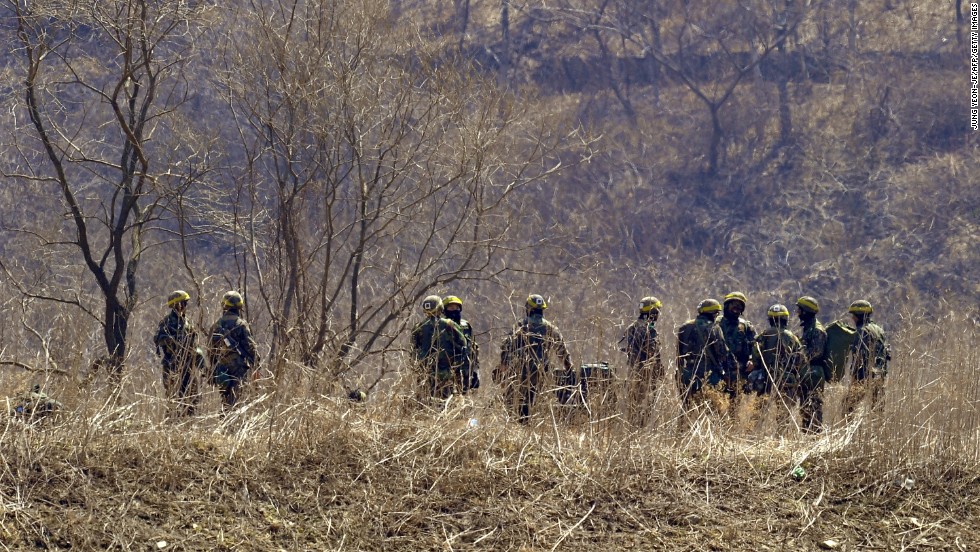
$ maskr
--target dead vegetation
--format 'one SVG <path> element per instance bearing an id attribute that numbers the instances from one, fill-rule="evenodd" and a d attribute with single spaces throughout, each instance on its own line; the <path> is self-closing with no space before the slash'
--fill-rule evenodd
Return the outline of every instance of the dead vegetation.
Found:
<path id="1" fill-rule="evenodd" d="M 571 416 L 546 395 L 528 428 L 517 425 L 505 414 L 494 386 L 451 404 L 444 413 L 411 406 L 401 383 L 363 405 L 259 384 L 246 406 L 224 420 L 214 414 L 188 420 L 168 421 L 160 395 L 140 389 L 147 382 L 129 381 L 129 391 L 117 397 L 102 389 L 59 390 L 66 408 L 56 419 L 30 426 L 9 418 L 0 430 L 0 543 L 7 549 L 193 550 L 432 549 L 554 550 L 651 549 L 680 550 L 813 550 L 833 540 L 841 550 L 974 550 L 980 543 L 971 525 L 980 515 L 980 433 L 980 388 L 971 373 L 979 358 L 962 344 L 976 332 L 920 335 L 903 347 L 893 369 L 883 409 L 842 421 L 839 406 L 845 388 L 837 383 L 828 388 L 828 431 L 818 436 L 801 436 L 778 403 L 765 410 L 748 400 L 729 415 L 715 407 L 683 416 L 670 385 L 660 387 L 647 427 L 632 426 L 620 417 L 620 403 Z M 214 397 L 207 396 L 205 411 L 217 412 Z M 792 477 L 798 465 L 806 476 Z"/>

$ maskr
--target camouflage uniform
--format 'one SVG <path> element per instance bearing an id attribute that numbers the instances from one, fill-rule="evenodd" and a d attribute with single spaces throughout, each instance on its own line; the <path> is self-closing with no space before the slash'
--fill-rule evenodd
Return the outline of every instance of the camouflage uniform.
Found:
<path id="1" fill-rule="evenodd" d="M 518 415 L 521 423 L 527 423 L 541 380 L 542 374 L 547 374 L 551 367 L 551 358 L 555 355 L 566 372 L 572 371 L 572 363 L 564 340 L 558 329 L 540 313 L 532 313 L 519 322 L 505 339 L 501 347 L 501 365 L 495 373 L 494 380 L 505 385 L 505 394 L 511 404 L 518 402 Z"/>
<path id="2" fill-rule="evenodd" d="M 869 320 L 865 324 L 857 326 L 857 333 L 850 350 L 852 362 L 852 369 L 851 374 L 855 381 L 861 381 L 867 378 L 884 378 L 887 374 L 890 357 L 890 348 L 885 337 L 884 330 L 877 324 Z"/>
<path id="3" fill-rule="evenodd" d="M 830 377 L 830 367 L 827 361 L 827 334 L 823 326 L 815 317 L 803 319 L 801 339 L 804 357 L 803 370 L 800 376 L 800 383 L 798 393 L 801 409 L 802 426 L 804 431 L 810 431 L 819 430 L 823 422 L 823 403 L 822 396 L 825 383 Z"/>
<path id="4" fill-rule="evenodd" d="M 205 363 L 203 352 L 195 346 L 197 332 L 192 322 L 188 320 L 184 314 L 173 310 L 160 322 L 154 340 L 157 355 L 162 358 L 162 379 L 166 395 L 171 401 L 175 402 L 178 416 L 192 415 L 200 398 L 199 389 L 199 379 Z"/>
<path id="5" fill-rule="evenodd" d="M 471 389 L 475 390 L 480 387 L 479 372 L 479 347 L 475 340 L 473 329 L 468 320 L 462 318 L 456 323 L 466 340 L 466 353 L 463 357 L 461 362 L 454 375 L 456 379 L 456 385 L 464 395 Z"/>
<path id="6" fill-rule="evenodd" d="M 870 313 L 865 317 L 857 320 L 857 331 L 849 352 L 853 390 L 849 393 L 848 404 L 846 412 L 851 413 L 866 392 L 870 392 L 871 398 L 871 408 L 876 407 L 883 395 L 884 380 L 887 375 L 890 357 L 890 347 L 886 339 L 884 331 L 880 326 L 870 320 Z"/>
<path id="7" fill-rule="evenodd" d="M 256 346 L 249 325 L 240 315 L 238 309 L 226 309 L 223 315 L 210 329 L 210 341 L 209 356 L 213 368 L 212 383 L 220 389 L 224 410 L 229 409 L 235 405 L 240 397 L 240 387 L 246 382 L 249 371 L 254 367 L 256 360 Z"/>
<path id="8" fill-rule="evenodd" d="M 740 386 L 740 382 L 747 378 L 749 371 L 747 365 L 752 358 L 752 354 L 757 334 L 752 324 L 746 319 L 742 317 L 736 317 L 722 316 L 718 324 L 722 331 L 729 350 L 735 359 L 738 368 L 728 375 L 729 383 L 728 388 L 730 395 L 734 396 Z"/>
<path id="9" fill-rule="evenodd" d="M 725 381 L 726 373 L 734 369 L 735 361 L 727 346 L 721 329 L 713 319 L 700 314 L 696 319 L 688 321 L 677 329 L 679 382 L 681 386 L 682 398 L 685 403 L 690 403 L 705 385 L 716 386 Z"/>
<path id="10" fill-rule="evenodd" d="M 447 399 L 453 394 L 454 374 L 466 363 L 467 347 L 467 339 L 460 329 L 454 322 L 439 315 L 429 315 L 412 330 L 412 346 L 414 357 L 424 382 L 423 386 L 429 397 Z"/>
<path id="11" fill-rule="evenodd" d="M 641 314 L 638 319 L 628 326 L 621 341 L 625 341 L 624 349 L 627 355 L 629 373 L 628 378 L 628 394 L 631 407 L 638 410 L 642 408 L 642 402 L 655 391 L 657 382 L 664 376 L 664 370 L 661 352 L 661 340 L 655 325 L 657 320 L 645 314 Z"/>
<path id="12" fill-rule="evenodd" d="M 803 346 L 798 338 L 785 327 L 771 326 L 758 335 L 756 341 L 758 346 L 752 355 L 756 367 L 749 376 L 749 384 L 753 390 L 761 394 L 768 394 L 772 392 L 774 383 L 777 391 L 795 397 L 799 379 L 800 368 L 804 358 Z"/>

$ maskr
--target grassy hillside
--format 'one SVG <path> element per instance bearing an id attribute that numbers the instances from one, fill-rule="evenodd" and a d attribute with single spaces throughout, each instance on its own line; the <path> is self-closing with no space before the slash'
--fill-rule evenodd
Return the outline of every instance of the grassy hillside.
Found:
<path id="1" fill-rule="evenodd" d="M 972 525 L 980 515 L 980 425 L 980 388 L 972 372 L 980 359 L 969 345 L 977 331 L 954 318 L 906 337 L 897 348 L 882 410 L 843 419 L 840 407 L 846 388 L 837 383 L 827 388 L 827 432 L 817 436 L 801 435 L 780 405 L 746 404 L 737 411 L 699 411 L 683 416 L 672 386 L 665 382 L 653 403 L 651 424 L 641 428 L 623 419 L 623 403 L 594 403 L 592 412 L 564 410 L 546 393 L 527 428 L 512 422 L 500 402 L 499 390 L 491 383 L 440 413 L 417 407 L 405 380 L 360 405 L 260 380 L 243 408 L 225 419 L 215 415 L 217 398 L 208 391 L 201 418 L 169 421 L 150 366 L 146 377 L 130 377 L 119 397 L 100 387 L 50 386 L 66 407 L 56 418 L 29 425 L 7 418 L 0 431 L 0 544 L 9 549 L 311 550 L 316 549 L 399 550 L 471 549 L 498 550 L 656 549 L 665 550 L 815 550 L 833 540 L 839 550 L 971 550 L 980 545 Z M 801 481 L 790 474 L 797 465 L 807 472 Z"/>
<path id="2" fill-rule="evenodd" d="M 39 384 L 66 405 L 58 417 L 34 425 L 6 417 L 0 425 L 0 547 L 13 550 L 599 549 L 740 550 L 976 550 L 980 509 L 980 384 L 976 381 L 980 220 L 977 142 L 968 125 L 968 46 L 952 2 L 822 0 L 786 2 L 434 2 L 163 3 L 142 20 L 135 0 L 74 7 L 71 2 L 4 5 L 0 36 L 15 46 L 0 56 L 0 396 Z M 683 415 L 670 382 L 661 386 L 646 427 L 628 422 L 618 387 L 590 412 L 566 412 L 546 393 L 529 429 L 512 422 L 493 383 L 440 414 L 412 405 L 406 334 L 424 294 L 460 295 L 481 347 L 485 380 L 528 292 L 544 294 L 575 362 L 607 361 L 624 376 L 617 342 L 642 296 L 656 294 L 665 304 L 659 326 L 673 370 L 674 329 L 692 315 L 697 301 L 739 289 L 749 294 L 747 317 L 759 325 L 768 305 L 814 294 L 832 321 L 856 298 L 870 299 L 892 342 L 895 357 L 882 410 L 845 420 L 840 411 L 848 381 L 827 388 L 827 433 L 807 437 L 781 415 L 787 406 L 749 403 L 733 409 L 716 396 L 711 409 Z M 242 409 L 223 419 L 211 388 L 194 420 L 169 421 L 151 341 L 167 292 L 190 290 L 192 320 L 206 328 L 219 314 L 218 299 L 227 288 L 243 290 L 265 373 Z M 89 368 L 106 354 L 107 294 L 129 310 L 121 385 Z M 26 100 L 29 81 L 37 86 L 40 120 L 53 131 L 43 141 Z M 130 50 L 142 27 L 149 20 L 156 47 Z M 148 101 L 147 132 L 137 138 L 128 122 L 140 118 L 139 101 Z M 370 390 L 366 405 L 342 401 L 344 386 Z M 140 69 L 125 64 L 148 54 L 160 56 Z M 115 270 L 114 291 L 95 274 Z"/>

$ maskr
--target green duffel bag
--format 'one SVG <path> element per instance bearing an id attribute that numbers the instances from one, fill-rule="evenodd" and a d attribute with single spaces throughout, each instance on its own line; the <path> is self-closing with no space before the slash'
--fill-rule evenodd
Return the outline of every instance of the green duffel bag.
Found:
<path id="1" fill-rule="evenodd" d="M 855 329 L 840 320 L 833 322 L 826 327 L 827 339 L 827 356 L 826 361 L 830 372 L 829 377 L 829 381 L 839 381 L 845 376 L 846 365 L 848 353 L 857 333 Z"/>

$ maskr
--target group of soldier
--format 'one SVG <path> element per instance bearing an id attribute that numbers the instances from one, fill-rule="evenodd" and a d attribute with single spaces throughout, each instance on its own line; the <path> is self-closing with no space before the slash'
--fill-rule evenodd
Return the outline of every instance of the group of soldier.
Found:
<path id="1" fill-rule="evenodd" d="M 240 397 L 242 386 L 253 372 L 256 361 L 256 346 L 250 327 L 242 316 L 244 300 L 238 291 L 228 291 L 222 298 L 222 315 L 210 328 L 203 349 L 197 342 L 199 332 L 187 315 L 187 308 L 190 298 L 186 291 L 176 290 L 168 296 L 166 305 L 170 310 L 160 323 L 153 339 L 157 356 L 162 360 L 164 389 L 175 408 L 177 416 L 188 416 L 193 414 L 201 395 L 199 388 L 200 375 L 205 374 L 207 365 L 212 368 L 206 380 L 218 389 L 221 395 L 223 411 L 227 411 L 235 405 Z"/>
<path id="2" fill-rule="evenodd" d="M 799 405 L 803 431 L 816 432 L 823 428 L 823 392 L 826 383 L 835 378 L 827 331 L 819 320 L 820 306 L 815 297 L 803 296 L 795 302 L 800 328 L 799 337 L 789 329 L 790 309 L 779 303 L 767 309 L 768 327 L 759 333 L 743 315 L 748 301 L 742 292 L 727 293 L 723 303 L 708 298 L 697 304 L 697 316 L 677 328 L 676 380 L 683 404 L 689 407 L 702 400 L 709 389 L 728 396 L 732 402 L 753 394 L 781 400 L 787 407 Z M 457 296 L 441 297 L 433 295 L 422 301 L 423 319 L 412 332 L 412 346 L 420 380 L 424 382 L 419 388 L 424 397 L 443 402 L 455 392 L 465 393 L 479 387 L 478 350 L 470 323 L 461 318 L 462 302 Z M 547 304 L 542 295 L 530 294 L 525 303 L 525 315 L 505 337 L 501 345 L 500 364 L 492 373 L 493 381 L 503 386 L 505 398 L 515 406 L 518 420 L 527 424 L 536 395 L 541 391 L 550 372 L 573 374 L 573 367 L 565 341 L 555 325 L 543 317 Z M 890 353 L 883 329 L 872 321 L 872 306 L 867 300 L 857 300 L 847 308 L 854 325 L 833 324 L 847 336 L 846 362 L 853 384 L 846 409 L 851 410 L 867 393 L 873 407 L 880 401 Z M 628 399 L 633 409 L 647 402 L 667 373 L 661 350 L 662 341 L 656 326 L 663 304 L 656 297 L 644 297 L 639 303 L 639 317 L 624 330 L 621 350 L 627 354 Z"/>
<path id="3" fill-rule="evenodd" d="M 834 376 L 827 331 L 819 320 L 820 306 L 815 297 L 803 296 L 795 302 L 801 332 L 798 336 L 789 330 L 790 309 L 779 303 L 767 309 L 768 327 L 759 333 L 743 315 L 748 301 L 742 292 L 731 292 L 723 300 L 705 299 L 697 305 L 697 316 L 677 328 L 676 380 L 682 402 L 689 407 L 700 401 L 710 389 L 728 396 L 733 401 L 750 394 L 780 398 L 784 404 L 799 405 L 803 431 L 819 431 L 823 423 L 823 389 Z M 222 297 L 222 316 L 208 329 L 203 347 L 197 345 L 198 331 L 187 315 L 188 293 L 179 289 L 168 296 L 166 306 L 170 309 L 154 336 L 156 352 L 163 362 L 163 385 L 179 416 L 193 414 L 200 396 L 197 377 L 211 367 L 206 380 L 219 389 L 225 412 L 235 405 L 256 363 L 256 345 L 249 326 L 242 316 L 244 301 L 240 293 L 231 290 Z M 479 349 L 470 322 L 462 318 L 463 302 L 459 297 L 430 295 L 422 301 L 423 319 L 412 329 L 411 340 L 419 400 L 443 403 L 456 393 L 465 394 L 481 387 Z M 554 383 L 551 374 L 576 376 L 565 340 L 557 327 L 543 316 L 548 304 L 542 295 L 530 294 L 524 303 L 524 315 L 505 336 L 500 348 L 500 363 L 492 372 L 492 380 L 501 386 L 519 421 L 527 424 L 537 394 Z M 633 410 L 648 401 L 666 375 L 661 336 L 656 326 L 663 304 L 655 296 L 640 299 L 638 318 L 627 327 L 620 343 L 627 357 L 627 397 Z M 854 387 L 861 392 L 850 394 L 849 409 L 866 393 L 874 406 L 880 401 L 890 353 L 883 329 L 872 321 L 872 305 L 859 299 L 848 307 L 853 323 L 846 361 Z"/>

